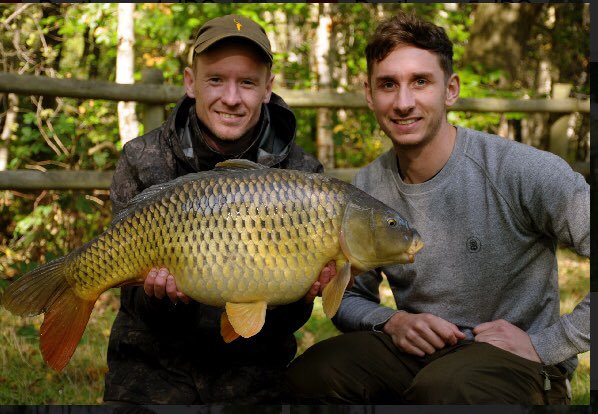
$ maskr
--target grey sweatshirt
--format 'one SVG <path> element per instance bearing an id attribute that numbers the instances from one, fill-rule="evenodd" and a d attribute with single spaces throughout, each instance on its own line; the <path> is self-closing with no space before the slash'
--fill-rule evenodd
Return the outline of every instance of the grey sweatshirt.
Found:
<path id="1" fill-rule="evenodd" d="M 421 184 L 405 184 L 399 176 L 395 152 L 391 150 L 360 171 L 354 179 L 355 185 L 399 211 L 421 234 L 425 246 L 416 256 L 415 263 L 377 269 L 357 277 L 353 288 L 346 293 L 334 322 L 343 331 L 377 329 L 397 311 L 380 305 L 378 289 L 382 279 L 381 270 L 387 276 L 398 309 L 413 313 L 431 313 L 455 324 L 473 340 L 471 330 L 480 323 L 504 319 L 527 332 L 544 364 L 562 364 L 570 373 L 576 368 L 576 354 L 590 349 L 590 298 L 589 293 L 570 314 L 560 316 L 557 261 L 555 254 L 558 243 L 570 246 L 581 256 L 590 256 L 590 187 L 581 175 L 574 172 L 566 162 L 553 154 L 495 136 L 464 128 L 458 128 L 456 143 L 448 162 L 435 177 Z"/>

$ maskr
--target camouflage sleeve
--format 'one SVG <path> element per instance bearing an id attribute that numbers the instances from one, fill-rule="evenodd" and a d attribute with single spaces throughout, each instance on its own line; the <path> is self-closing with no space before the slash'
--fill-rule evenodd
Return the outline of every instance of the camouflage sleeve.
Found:
<path id="1" fill-rule="evenodd" d="M 110 197 L 112 205 L 112 212 L 113 216 L 125 207 L 129 200 L 142 191 L 141 184 L 137 174 L 137 169 L 129 160 L 127 153 L 127 147 L 125 146 L 122 151 L 112 179 L 110 191 Z"/>
<path id="2" fill-rule="evenodd" d="M 311 155 L 306 153 L 303 149 L 294 143 L 293 143 L 290 150 L 288 157 L 281 163 L 281 167 L 285 169 L 289 169 L 305 171 L 309 172 L 322 173 L 324 170 L 322 165 L 316 158 Z"/>

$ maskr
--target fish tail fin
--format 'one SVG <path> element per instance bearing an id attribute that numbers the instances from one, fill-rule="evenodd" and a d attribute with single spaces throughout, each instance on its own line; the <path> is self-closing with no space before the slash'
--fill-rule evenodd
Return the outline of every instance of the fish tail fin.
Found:
<path id="1" fill-rule="evenodd" d="M 40 329 L 40 347 L 45 361 L 55 370 L 60 371 L 64 368 L 71 358 L 82 336 L 94 307 L 95 301 L 91 301 L 85 300 L 76 295 L 72 288 L 67 288 L 63 292 L 52 304 L 44 316 L 44 320 Z"/>
<path id="2" fill-rule="evenodd" d="M 21 316 L 32 316 L 45 313 L 43 322 L 40 329 L 40 347 L 45 361 L 53 368 L 58 371 L 62 370 L 70 359 L 78 344 L 89 319 L 95 300 L 86 300 L 77 296 L 65 278 L 67 258 L 61 257 L 26 274 L 10 285 L 4 292 L 1 303 L 8 310 L 14 314 Z"/>

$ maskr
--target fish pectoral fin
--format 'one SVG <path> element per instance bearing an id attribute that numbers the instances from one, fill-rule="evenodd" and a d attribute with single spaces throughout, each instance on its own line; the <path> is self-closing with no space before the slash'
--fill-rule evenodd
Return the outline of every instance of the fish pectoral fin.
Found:
<path id="1" fill-rule="evenodd" d="M 226 343 L 229 343 L 240 337 L 240 336 L 234 329 L 227 316 L 227 312 L 223 312 L 221 316 L 221 335 L 223 339 Z"/>
<path id="2" fill-rule="evenodd" d="M 247 303 L 235 303 L 227 302 L 225 306 L 227 318 L 236 333 L 244 338 L 248 338 L 258 333 L 262 328 L 265 322 L 267 303 L 263 301 Z"/>
<path id="3" fill-rule="evenodd" d="M 324 313 L 328 318 L 332 318 L 336 313 L 339 307 L 348 284 L 351 278 L 351 264 L 347 261 L 342 267 L 340 271 L 328 284 L 324 289 L 322 293 L 322 302 Z"/>

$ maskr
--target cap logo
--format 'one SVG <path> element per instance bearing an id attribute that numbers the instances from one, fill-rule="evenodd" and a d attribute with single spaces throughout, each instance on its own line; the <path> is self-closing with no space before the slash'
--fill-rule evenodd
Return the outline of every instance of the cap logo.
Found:
<path id="1" fill-rule="evenodd" d="M 236 25 L 237 31 L 240 31 L 242 27 L 242 24 L 235 19 L 234 20 L 234 21 Z"/>

